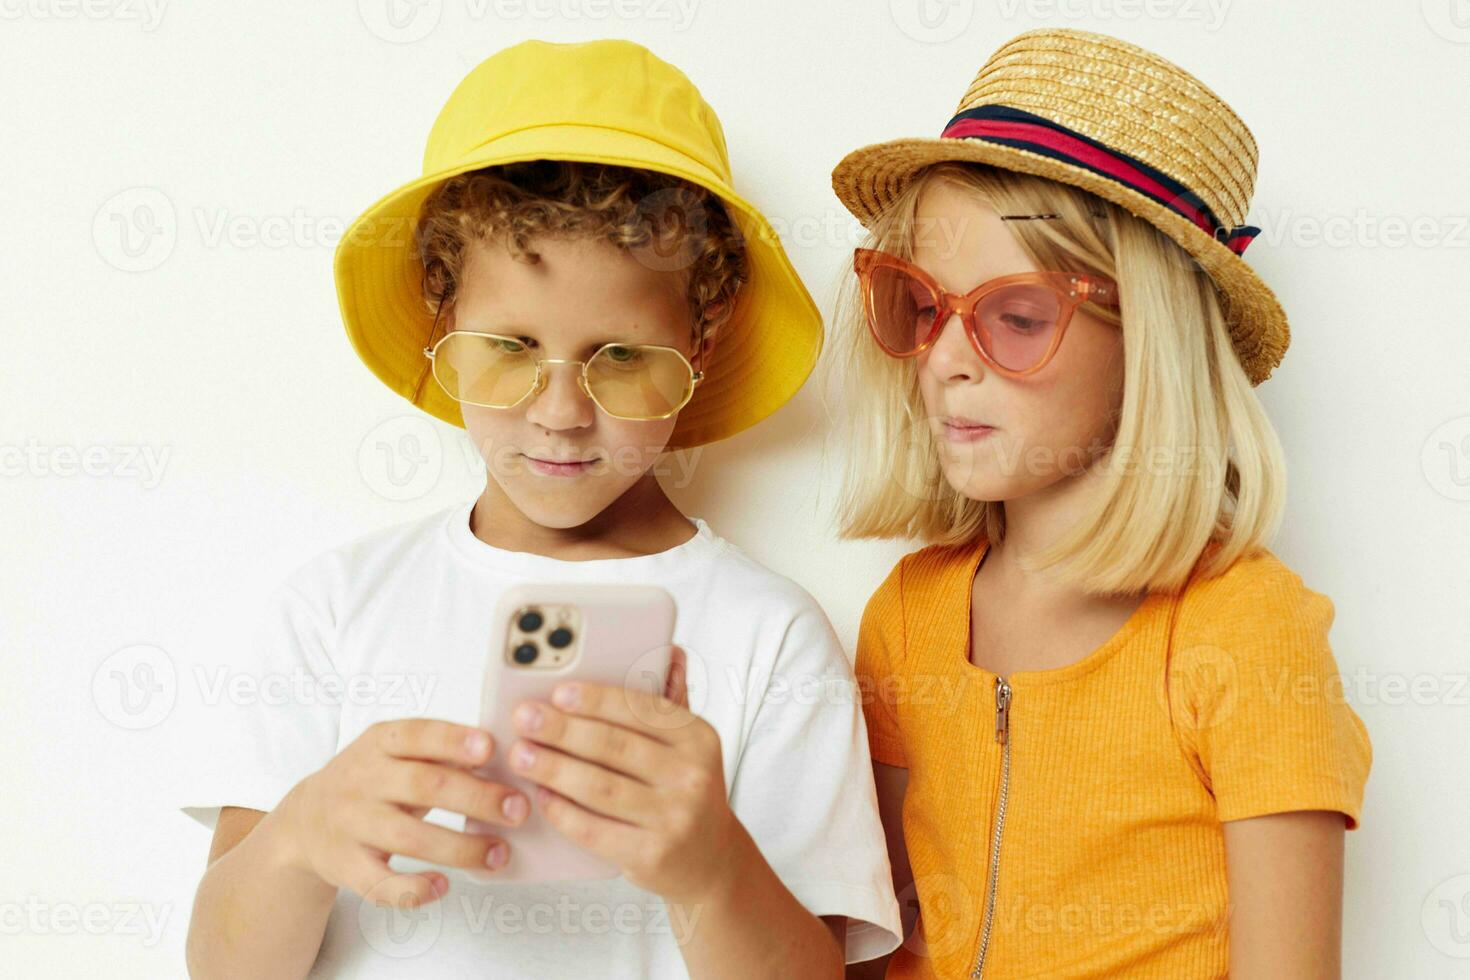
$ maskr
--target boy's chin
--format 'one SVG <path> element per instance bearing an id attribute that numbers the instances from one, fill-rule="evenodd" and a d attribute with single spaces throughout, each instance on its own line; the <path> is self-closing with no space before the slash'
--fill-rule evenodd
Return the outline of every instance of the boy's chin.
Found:
<path id="1" fill-rule="evenodd" d="M 507 497 L 521 514 L 536 525 L 551 529 L 568 529 L 582 526 L 595 518 L 621 496 L 615 487 L 566 487 L 558 492 L 549 488 L 525 485 L 524 481 L 519 481 L 521 485 L 510 487 L 502 485 Z"/>

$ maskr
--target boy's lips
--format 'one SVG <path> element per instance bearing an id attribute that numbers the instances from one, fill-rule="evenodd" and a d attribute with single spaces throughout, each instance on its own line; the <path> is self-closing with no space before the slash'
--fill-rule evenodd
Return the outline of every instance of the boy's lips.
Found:
<path id="1" fill-rule="evenodd" d="M 526 453 L 522 453 L 533 471 L 543 475 L 554 476 L 575 476 L 584 473 L 597 461 L 597 457 L 584 458 L 568 457 L 563 458 L 553 457 L 542 458 Z"/>

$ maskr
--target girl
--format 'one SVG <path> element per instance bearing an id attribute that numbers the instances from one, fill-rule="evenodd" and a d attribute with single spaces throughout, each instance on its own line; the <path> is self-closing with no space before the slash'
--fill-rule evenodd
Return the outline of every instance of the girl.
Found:
<path id="1" fill-rule="evenodd" d="M 922 536 L 935 543 L 903 558 L 867 603 L 856 658 L 896 889 L 919 923 L 890 959 L 852 977 L 1322 977 L 1338 975 L 1344 830 L 1356 828 L 1372 750 L 1362 722 L 1344 702 L 1328 635 L 1335 607 L 1265 548 L 1285 501 L 1282 450 L 1253 390 L 1282 358 L 1289 337 L 1284 312 L 1241 255 L 1258 229 L 1241 226 L 1255 179 L 1256 145 L 1243 123 L 1211 90 L 1170 62 L 1111 37 L 1074 30 L 1034 30 L 1012 38 L 985 63 L 941 137 L 883 143 L 850 153 L 833 172 L 834 190 L 869 231 L 843 311 L 855 390 L 871 393 L 851 410 L 857 432 L 841 512 L 845 537 Z"/>

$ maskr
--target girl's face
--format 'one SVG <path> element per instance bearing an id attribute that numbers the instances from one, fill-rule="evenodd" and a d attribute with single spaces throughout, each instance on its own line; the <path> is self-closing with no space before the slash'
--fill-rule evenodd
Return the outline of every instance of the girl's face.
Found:
<path id="1" fill-rule="evenodd" d="M 951 317 L 932 347 L 915 359 L 928 423 L 939 445 L 942 468 L 948 482 L 959 492 L 974 500 L 1007 501 L 1035 493 L 1076 475 L 1112 443 L 1123 390 L 1122 336 L 1119 328 L 1080 309 L 1073 316 L 1056 355 L 1039 371 L 1024 378 L 1010 379 L 992 370 L 975 350 L 958 316 Z M 945 181 L 933 181 L 919 200 L 913 261 L 949 291 L 963 294 L 994 277 L 1038 270 L 1016 242 L 998 213 L 968 192 Z"/>
<path id="2" fill-rule="evenodd" d="M 466 254 L 458 296 L 449 318 L 453 329 L 492 333 L 521 339 L 536 358 L 585 359 L 607 343 L 654 344 L 677 348 L 698 367 L 694 354 L 691 319 L 680 275 L 646 265 L 630 252 L 600 240 L 539 237 L 530 245 L 541 256 L 539 264 L 518 261 L 501 245 L 475 243 Z M 509 410 L 461 405 L 466 430 L 485 460 L 490 479 L 525 517 L 546 528 L 577 528 L 598 515 L 644 477 L 671 437 L 678 417 L 649 421 L 622 420 L 603 413 L 580 387 L 578 364 L 542 365 L 546 387 Z M 571 466 L 546 465 L 574 460 Z"/>

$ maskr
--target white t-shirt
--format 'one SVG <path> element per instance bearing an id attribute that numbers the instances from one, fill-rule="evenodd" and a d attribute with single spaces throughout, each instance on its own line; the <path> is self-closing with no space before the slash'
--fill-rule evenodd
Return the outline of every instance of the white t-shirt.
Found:
<path id="1" fill-rule="evenodd" d="M 754 561 L 696 517 L 694 537 L 660 554 L 575 562 L 492 547 L 474 536 L 469 524 L 472 500 L 330 549 L 298 567 L 272 595 L 253 642 L 254 662 L 239 669 L 279 696 L 239 701 L 211 712 L 204 732 L 214 763 L 188 774 L 183 810 L 211 828 L 223 804 L 271 811 L 288 791 L 377 721 L 417 715 L 476 725 L 492 612 L 502 588 L 520 582 L 633 582 L 663 586 L 677 603 L 675 642 L 688 652 L 691 707 L 719 732 L 729 803 L 787 889 L 813 914 L 848 916 L 846 958 L 850 963 L 883 955 L 900 943 L 900 922 L 871 775 L 869 751 L 851 667 L 822 609 L 802 587 Z M 687 978 L 662 899 L 623 879 L 548 884 L 478 883 L 449 868 L 450 892 L 438 902 L 407 912 L 381 909 L 341 889 L 311 976 L 555 978 Z M 461 830 L 464 818 L 435 809 L 426 819 Z M 417 870 L 428 865 L 395 856 L 394 869 Z"/>

